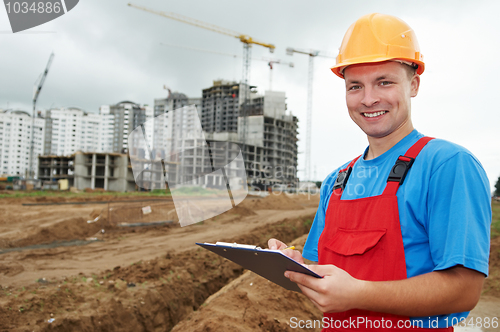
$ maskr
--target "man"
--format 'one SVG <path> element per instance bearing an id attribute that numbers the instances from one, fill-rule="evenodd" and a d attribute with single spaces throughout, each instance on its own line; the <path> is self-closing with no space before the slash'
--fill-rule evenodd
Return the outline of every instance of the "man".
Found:
<path id="1" fill-rule="evenodd" d="M 302 255 L 298 251 L 286 250 L 287 254 L 302 263 L 304 258 L 320 264 L 308 266 L 324 278 L 320 279 L 289 271 L 284 275 L 298 284 L 302 291 L 324 314 L 323 323 L 325 330 L 413 330 L 423 328 L 453 330 L 452 326 L 464 320 L 470 310 L 477 304 L 488 268 L 491 210 L 488 179 L 479 161 L 468 150 L 447 141 L 426 137 L 414 129 L 411 120 L 411 98 L 417 96 L 424 64 L 414 32 L 404 21 L 389 15 L 371 14 L 362 17 L 351 26 L 344 37 L 333 73 L 345 80 L 347 109 L 351 118 L 367 136 L 369 145 L 362 155 L 332 172 L 322 184 L 320 204 Z M 272 238 L 268 244 L 271 249 L 284 249 L 286 244 Z"/>

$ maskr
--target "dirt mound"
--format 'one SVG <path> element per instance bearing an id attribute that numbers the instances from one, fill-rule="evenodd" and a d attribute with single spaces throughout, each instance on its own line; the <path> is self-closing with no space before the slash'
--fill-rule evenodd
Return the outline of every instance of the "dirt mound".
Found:
<path id="1" fill-rule="evenodd" d="M 321 320 L 322 314 L 305 296 L 296 292 L 289 291 L 251 272 L 247 271 L 240 277 L 230 283 L 206 300 L 198 311 L 194 312 L 179 323 L 173 328 L 171 332 L 191 331 L 195 332 L 226 331 L 293 331 L 297 328 L 292 328 L 298 320 Z M 307 236 L 302 236 L 299 240 L 291 243 L 301 250 Z M 321 329 L 309 329 L 305 328 L 304 331 L 320 331 Z"/>
<path id="2" fill-rule="evenodd" d="M 122 268 L 118 266 L 101 276 L 80 276 L 56 283 L 45 280 L 42 288 L 25 288 L 15 295 L 23 299 L 22 303 L 11 297 L 7 306 L 0 306 L 0 329 L 11 329 L 15 327 L 22 331 L 29 326 L 39 325 L 42 331 L 153 331 L 158 328 L 169 330 L 183 317 L 197 308 L 208 296 L 224 286 L 227 282 L 241 274 L 242 269 L 233 263 L 224 260 L 219 256 L 200 249 L 176 255 L 162 257 L 151 261 L 135 263 L 131 266 Z M 53 316 L 56 320 L 51 324 L 45 323 Z"/>
<path id="3" fill-rule="evenodd" d="M 256 215 L 256 213 L 249 209 L 243 206 L 239 205 L 235 206 L 235 207 L 228 211 L 228 213 L 236 215 L 243 217 L 254 215 Z"/>
<path id="4" fill-rule="evenodd" d="M 6 265 L 0 264 L 0 273 L 1 273 L 7 276 L 14 276 L 24 271 L 24 267 L 22 265 L 18 264 L 14 264 Z"/>
<path id="5" fill-rule="evenodd" d="M 99 217 L 99 220 L 102 216 L 103 217 L 107 218 L 107 209 L 103 209 L 97 208 L 98 209 L 93 209 L 89 216 L 90 216 L 90 220 L 94 220 L 95 218 Z M 100 215 L 104 214 L 103 215 L 103 216 Z"/>
<path id="6" fill-rule="evenodd" d="M 240 204 L 229 210 L 225 211 L 225 212 L 213 217 L 206 220 L 206 222 L 217 221 L 221 222 L 222 223 L 233 223 L 238 222 L 243 218 L 250 216 L 256 215 L 257 214 L 253 211 L 245 207 L 241 206 L 243 204 Z"/>
<path id="7" fill-rule="evenodd" d="M 116 203 L 110 204 L 109 207 L 102 210 L 102 218 L 106 218 L 110 225 L 115 225 L 131 223 L 144 223 L 162 221 L 178 221 L 178 219 L 173 202 L 169 201 L 170 202 L 142 202 Z"/>
<path id="8" fill-rule="evenodd" d="M 17 239 L 0 239 L 0 248 L 16 248 L 51 243 L 57 241 L 86 240 L 86 239 L 98 237 L 102 229 L 106 232 L 116 229 L 119 225 L 125 225 L 133 223 L 147 223 L 171 220 L 178 221 L 173 204 L 174 203 L 143 203 L 115 203 L 103 208 L 94 208 L 89 215 L 84 217 L 74 217 L 51 223 L 49 226 L 39 227 L 33 232 Z M 126 231 L 134 231 L 131 229 Z"/>
<path id="9" fill-rule="evenodd" d="M 201 248 L 178 253 L 171 253 L 149 261 L 140 261 L 128 266 L 117 266 L 98 275 L 80 275 L 61 280 L 43 280 L 37 285 L 29 285 L 20 289 L 4 287 L 0 295 L 0 330 L 23 331 L 37 329 L 41 331 L 140 331 L 170 330 L 180 321 L 199 308 L 208 297 L 242 274 L 243 268 L 219 256 Z M 267 241 L 269 234 L 279 234 L 284 241 L 290 241 L 308 231 L 307 222 L 312 216 L 284 221 L 257 228 L 251 232 L 238 238 L 226 239 L 232 241 L 252 241 L 263 246 Z M 56 320 L 49 324 L 47 320 L 52 318 Z"/>
<path id="10" fill-rule="evenodd" d="M 34 234 L 24 238 L 12 241 L 7 246 L 11 248 L 16 247 L 24 247 L 39 244 L 51 243 L 57 241 L 81 240 L 90 237 L 100 231 L 104 226 L 99 223 L 87 223 L 88 218 L 78 217 L 73 218 L 69 218 L 49 226 L 41 228 Z"/>
<path id="11" fill-rule="evenodd" d="M 62 197 L 52 197 L 42 196 L 40 197 L 35 197 L 34 200 L 37 203 L 49 203 L 55 202 L 53 203 L 60 202 L 65 202 L 66 200 L 66 198 Z"/>
<path id="12" fill-rule="evenodd" d="M 245 199 L 239 206 L 240 206 L 252 211 L 255 210 L 264 210 L 268 209 L 281 210 L 296 210 L 303 209 L 302 205 L 297 203 L 293 198 L 288 197 L 288 195 L 284 193 L 272 193 L 264 198 L 250 199 Z"/>

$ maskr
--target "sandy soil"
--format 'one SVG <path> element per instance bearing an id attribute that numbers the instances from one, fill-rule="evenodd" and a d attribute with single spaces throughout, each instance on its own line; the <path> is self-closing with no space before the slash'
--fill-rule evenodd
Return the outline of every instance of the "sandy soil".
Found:
<path id="1" fill-rule="evenodd" d="M 198 247 L 193 243 L 222 241 L 245 243 L 265 246 L 268 238 L 276 236 L 301 248 L 314 216 L 320 197 L 273 195 L 265 198 L 249 197 L 234 209 L 198 224 L 179 227 L 172 201 L 167 199 L 132 203 L 133 199 L 113 198 L 110 204 L 22 205 L 28 203 L 65 203 L 67 198 L 39 199 L 0 199 L 0 331 L 171 331 L 292 331 L 290 317 L 305 320 L 321 319 L 321 313 L 301 294 L 285 290 L 250 272 L 246 272 L 239 266 Z M 471 315 L 475 317 L 500 317 L 500 239 L 492 244 L 492 257 L 490 275 L 485 285 L 485 294 Z M 166 224 L 147 227 L 122 227 L 132 223 L 146 223 L 156 221 L 174 221 Z M 72 198 L 73 201 L 108 201 L 110 196 L 88 199 Z M 142 207 L 151 206 L 151 213 L 143 214 Z"/>
<path id="2" fill-rule="evenodd" d="M 206 300 L 200 309 L 191 314 L 173 328 L 172 332 L 190 331 L 199 332 L 232 331 L 320 331 L 320 328 L 295 328 L 300 324 L 306 326 L 307 321 L 321 320 L 322 314 L 304 295 L 293 291 L 289 291 L 247 270 L 243 275 L 233 281 Z M 299 250 L 303 248 L 307 235 L 305 235 L 290 243 Z"/>

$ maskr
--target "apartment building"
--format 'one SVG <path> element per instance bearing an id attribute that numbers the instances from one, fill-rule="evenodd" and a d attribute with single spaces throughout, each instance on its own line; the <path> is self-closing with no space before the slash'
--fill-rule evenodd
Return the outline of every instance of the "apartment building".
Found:
<path id="1" fill-rule="evenodd" d="M 264 95 L 254 97 L 252 104 L 256 106 L 251 114 L 246 120 L 242 117 L 238 117 L 238 140 L 245 143 L 246 166 L 256 184 L 263 183 L 267 185 L 282 184 L 291 184 L 297 181 L 296 175 L 298 162 L 297 136 L 298 132 L 298 118 L 286 112 L 286 97 L 284 92 L 266 91 Z"/>
<path id="2" fill-rule="evenodd" d="M 293 186 L 297 181 L 297 152 L 298 119 L 286 110 L 286 97 L 284 92 L 265 91 L 264 95 L 258 95 L 254 87 L 230 81 L 216 80 L 211 87 L 202 90 L 201 124 L 208 140 L 218 141 L 223 140 L 239 144 L 243 150 L 248 181 L 261 188 L 276 184 L 289 185 Z M 249 100 L 246 105 L 240 96 L 243 96 L 244 89 L 248 89 Z"/>
<path id="3" fill-rule="evenodd" d="M 77 151 L 90 152 L 102 152 L 110 145 L 103 140 L 110 132 L 109 123 L 113 119 L 96 113 L 91 113 L 75 107 L 74 107 L 47 110 L 45 114 L 46 122 L 46 128 L 44 152 L 45 155 L 60 155 L 58 156 L 70 155 Z"/>
<path id="4" fill-rule="evenodd" d="M 32 116 L 27 112 L 19 110 L 0 110 L 0 174 L 26 176 L 28 175 L 30 158 L 30 149 L 32 134 Z M 34 119 L 33 144 L 34 142 L 33 159 L 33 169 L 37 170 L 37 156 L 43 154 L 45 130 L 45 119 L 39 116 Z"/>
<path id="5" fill-rule="evenodd" d="M 154 134 L 152 148 L 152 154 L 154 158 L 165 158 L 165 143 L 170 139 L 169 135 L 171 134 L 169 131 L 168 119 L 167 119 L 169 112 L 189 105 L 195 105 L 197 110 L 199 111 L 201 106 L 201 98 L 191 98 L 182 93 L 169 91 L 167 98 L 159 98 L 154 100 L 154 123 L 153 121 Z"/>
<path id="6" fill-rule="evenodd" d="M 128 137 L 135 128 L 142 125 L 154 117 L 154 109 L 151 107 L 146 105 L 142 105 L 129 101 L 123 101 L 113 105 L 102 105 L 99 112 L 103 115 L 109 115 L 113 116 L 112 127 L 112 149 L 107 152 L 122 153 L 128 151 Z M 152 145 L 154 137 L 154 128 L 152 125 L 148 125 L 144 128 L 149 144 Z"/>
<path id="7" fill-rule="evenodd" d="M 141 105 L 128 101 L 124 101 L 113 105 L 102 105 L 98 113 L 87 112 L 75 107 L 61 108 L 48 110 L 45 115 L 46 121 L 44 155 L 71 155 L 77 151 L 88 152 L 111 152 L 118 153 L 128 151 L 127 138 L 131 131 L 138 126 L 153 118 L 154 112 L 153 108 L 145 105 Z M 149 142 L 153 143 L 154 128 L 151 124 L 147 124 L 145 130 Z"/>
<path id="8" fill-rule="evenodd" d="M 212 87 L 207 88 L 202 90 L 201 115 L 201 123 L 204 130 L 209 133 L 216 132 L 238 132 L 238 117 L 243 115 L 243 95 L 244 89 L 248 89 L 250 98 L 248 107 L 245 108 L 247 115 L 252 115 L 260 107 L 252 102 L 252 87 L 232 81 L 220 80 L 214 80 Z"/>

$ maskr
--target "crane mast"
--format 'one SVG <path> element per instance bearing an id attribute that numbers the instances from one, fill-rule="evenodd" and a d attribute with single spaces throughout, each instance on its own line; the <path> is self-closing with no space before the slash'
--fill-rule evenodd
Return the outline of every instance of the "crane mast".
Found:
<path id="1" fill-rule="evenodd" d="M 35 84 L 33 98 L 33 110 L 32 114 L 31 135 L 30 147 L 29 168 L 29 172 L 28 177 L 33 180 L 35 175 L 35 170 L 33 169 L 34 161 L 34 135 L 35 131 L 34 129 L 35 125 L 36 107 L 37 100 L 42 88 L 52 62 L 55 53 L 51 53 L 49 60 L 45 69 Z"/>
<path id="2" fill-rule="evenodd" d="M 308 76 L 307 99 L 307 107 L 306 130 L 306 141 L 305 158 L 305 162 L 304 181 L 311 181 L 311 140 L 312 132 L 311 134 L 312 120 L 313 83 L 314 65 L 314 58 L 318 56 L 330 58 L 335 58 L 330 55 L 320 55 L 321 51 L 315 50 L 308 50 L 296 49 L 290 47 L 286 49 L 287 55 L 292 55 L 295 53 L 304 54 L 309 56 Z"/>

